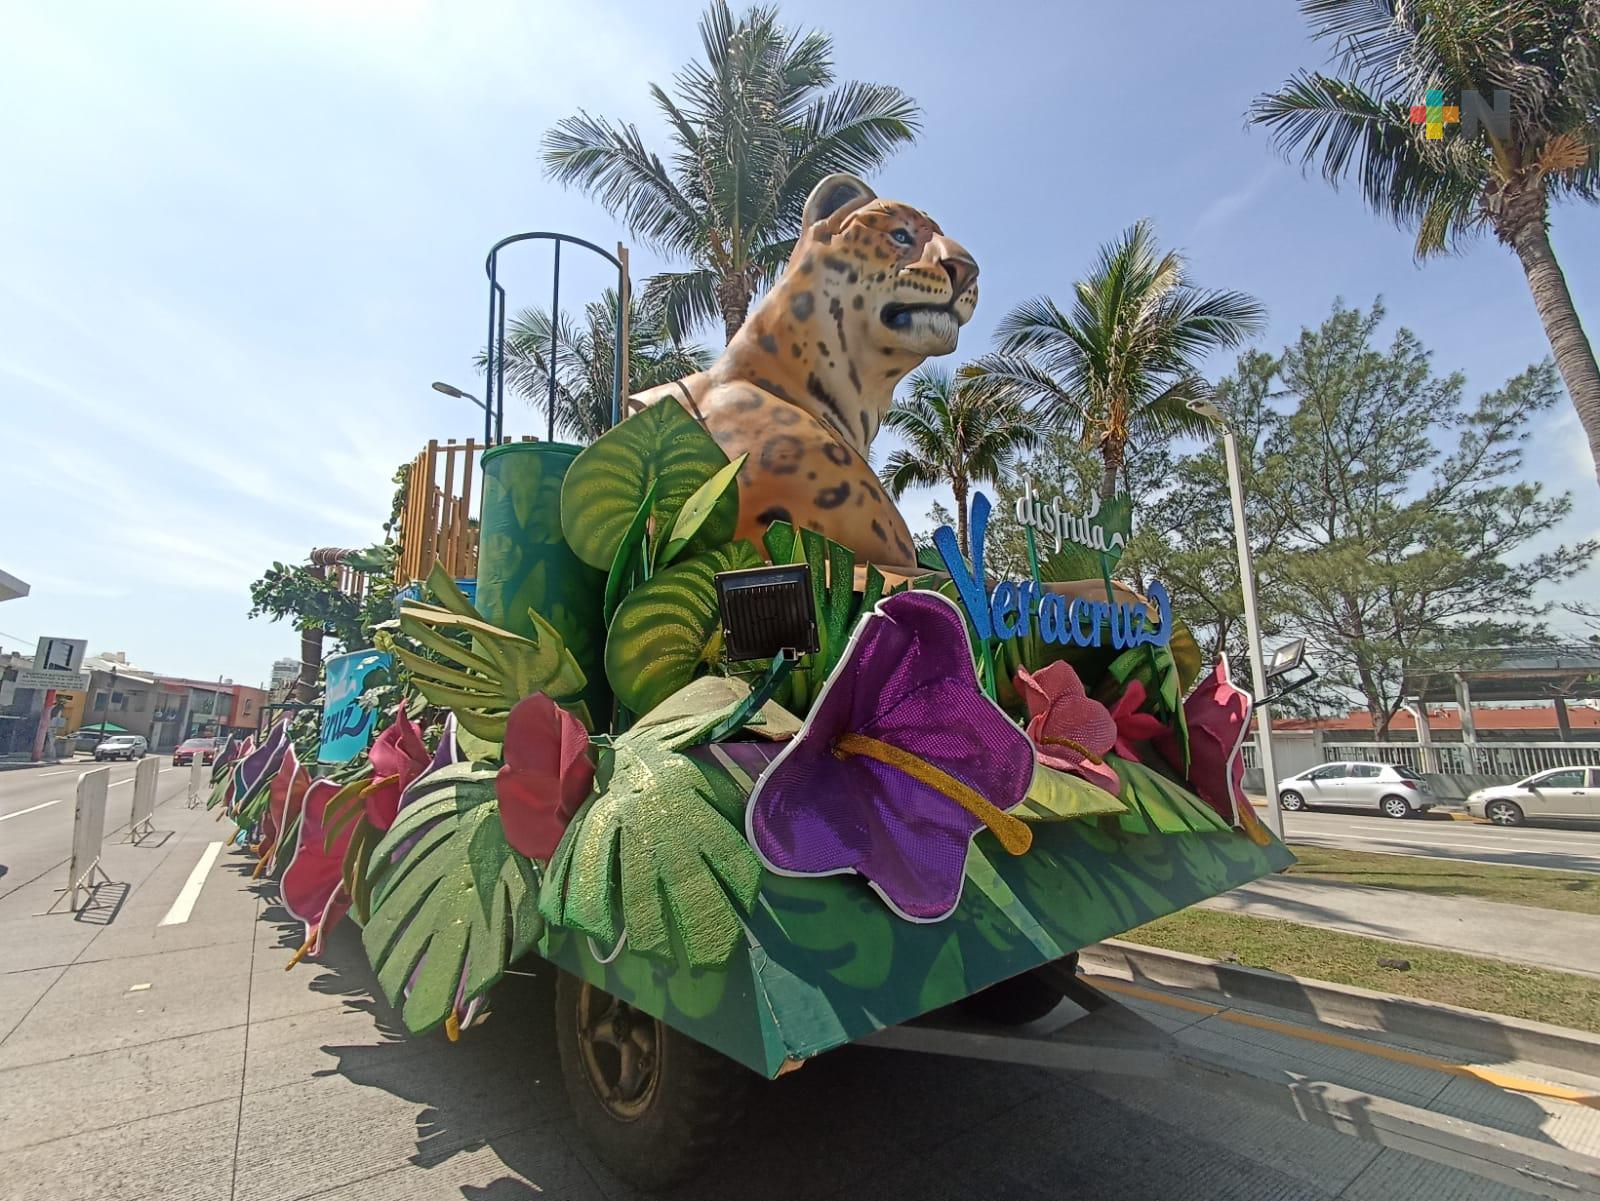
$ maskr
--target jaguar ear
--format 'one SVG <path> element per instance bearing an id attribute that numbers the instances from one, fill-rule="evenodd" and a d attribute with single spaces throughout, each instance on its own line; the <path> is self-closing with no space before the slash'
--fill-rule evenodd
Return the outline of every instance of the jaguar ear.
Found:
<path id="1" fill-rule="evenodd" d="M 847 213 L 877 198 L 875 193 L 860 177 L 847 173 L 834 173 L 819 182 L 808 197 L 802 214 L 802 229 L 807 229 L 818 222 Z"/>

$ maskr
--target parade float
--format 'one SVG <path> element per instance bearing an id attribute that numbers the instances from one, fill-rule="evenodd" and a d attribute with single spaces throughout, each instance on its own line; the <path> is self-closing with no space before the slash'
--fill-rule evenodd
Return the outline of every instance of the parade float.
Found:
<path id="1" fill-rule="evenodd" d="M 816 188 L 787 270 L 709 371 L 632 401 L 629 414 L 587 447 L 511 442 L 484 454 L 481 531 L 472 596 L 438 566 L 363 654 L 331 671 L 322 721 L 288 722 L 218 758 L 213 795 L 305 931 L 296 959 L 320 957 L 341 922 L 358 928 L 377 986 L 413 1033 L 469 1037 L 510 965 L 544 960 L 558 969 L 553 1032 L 579 1128 L 621 1175 L 654 1186 L 684 1178 L 720 1146 L 746 1087 L 876 1031 L 956 1005 L 991 1023 L 1027 1023 L 1061 1000 L 1060 968 L 1078 949 L 1286 866 L 1292 857 L 1257 821 L 1240 788 L 1251 698 L 1201 654 L 1158 582 L 1135 594 L 1113 578 L 1128 533 L 1126 505 L 1091 511 L 1031 494 L 1007 514 L 974 497 L 968 549 L 947 528 L 936 532 L 937 565 L 918 561 L 906 523 L 879 487 L 866 455 L 898 381 L 927 356 L 950 353 L 976 302 L 977 263 L 926 215 L 838 175 Z M 1027 527 L 1028 578 L 998 579 L 984 569 L 986 533 L 999 520 Z"/>

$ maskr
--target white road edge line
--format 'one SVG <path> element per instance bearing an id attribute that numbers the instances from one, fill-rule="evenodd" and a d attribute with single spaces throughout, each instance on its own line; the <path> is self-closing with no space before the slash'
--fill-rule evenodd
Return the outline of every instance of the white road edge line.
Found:
<path id="1" fill-rule="evenodd" d="M 1 816 L 0 821 L 5 821 L 59 804 L 66 798 L 59 798 Z"/>
<path id="2" fill-rule="evenodd" d="M 221 841 L 216 841 L 209 844 L 178 895 L 172 906 L 158 924 L 164 926 L 186 923 L 189 919 L 208 875 L 225 844 Z"/>

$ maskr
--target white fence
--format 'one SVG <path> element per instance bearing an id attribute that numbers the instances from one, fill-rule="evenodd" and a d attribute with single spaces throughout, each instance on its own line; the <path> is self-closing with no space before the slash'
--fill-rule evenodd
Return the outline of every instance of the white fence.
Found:
<path id="1" fill-rule="evenodd" d="M 1360 760 L 1397 764 L 1417 771 L 1463 775 L 1492 775 L 1519 778 L 1547 769 L 1567 766 L 1600 765 L 1600 743 L 1555 742 L 1457 743 L 1435 743 L 1425 746 L 1413 743 L 1329 742 L 1323 744 L 1327 760 Z"/>
<path id="2" fill-rule="evenodd" d="M 135 771 L 130 811 L 128 840 L 137 844 L 153 833 L 153 817 L 160 764 L 155 757 L 139 759 Z"/>

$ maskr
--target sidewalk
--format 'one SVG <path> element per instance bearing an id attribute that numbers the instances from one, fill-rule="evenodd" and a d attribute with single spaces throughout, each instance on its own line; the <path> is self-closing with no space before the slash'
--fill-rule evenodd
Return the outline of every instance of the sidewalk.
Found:
<path id="1" fill-rule="evenodd" d="M 1372 937 L 1384 938 L 1572 972 L 1600 975 L 1600 917 L 1468 898 L 1442 897 L 1300 877 L 1269 876 L 1202 903 L 1201 907 L 1255 917 L 1282 919 Z"/>

